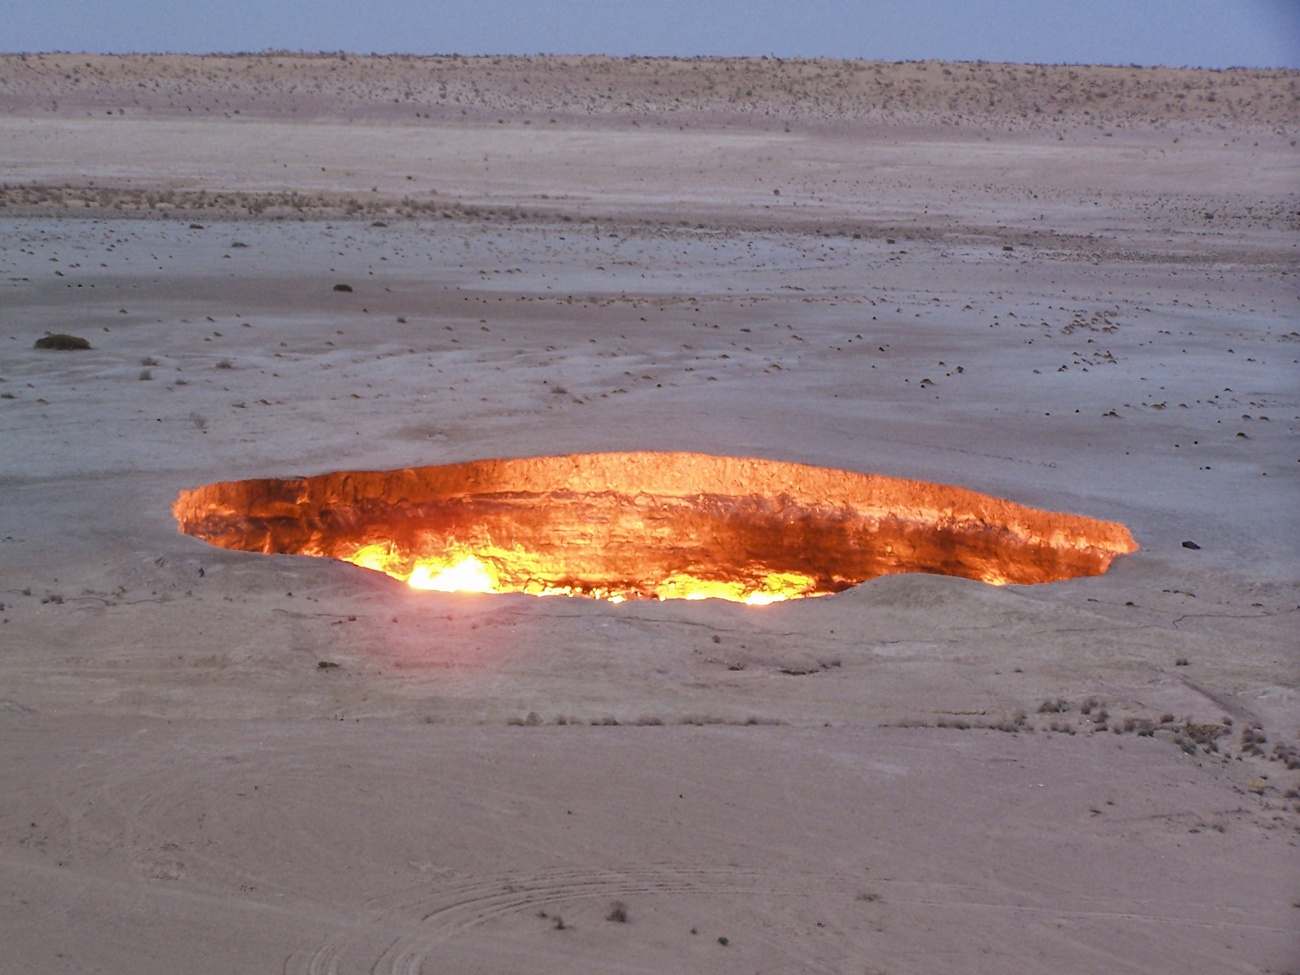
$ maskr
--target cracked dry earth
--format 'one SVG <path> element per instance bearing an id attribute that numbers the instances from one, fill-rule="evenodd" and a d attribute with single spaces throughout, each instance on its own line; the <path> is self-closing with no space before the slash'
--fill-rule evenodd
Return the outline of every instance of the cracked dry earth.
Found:
<path id="1" fill-rule="evenodd" d="M 743 63 L 761 100 L 650 101 L 655 74 L 639 62 L 331 62 L 50 58 L 0 71 L 0 641 L 0 970 L 57 972 L 977 972 L 1288 973 L 1300 957 L 1297 440 L 1296 131 L 1290 74 L 951 71 L 995 108 L 954 114 L 931 91 L 944 66 L 886 65 L 838 104 L 820 88 L 833 64 Z M 678 451 L 785 461 L 959 486 L 1036 508 L 1123 523 L 1141 546 L 1098 577 L 1008 587 L 923 573 L 881 577 L 830 596 L 768 605 L 423 592 L 341 561 L 223 550 L 180 533 L 170 510 L 181 491 L 221 481 L 612 451 Z M 1033 83 L 1057 92 L 1041 114 L 1010 97 Z M 36 350 L 46 332 L 86 337 L 87 351 Z M 383 90 L 398 79 L 431 104 L 394 106 Z M 438 103 L 438 71 L 464 100 L 466 114 Z M 589 110 L 610 84 L 628 109 Z M 526 100 L 523 76 L 562 93 Z"/>

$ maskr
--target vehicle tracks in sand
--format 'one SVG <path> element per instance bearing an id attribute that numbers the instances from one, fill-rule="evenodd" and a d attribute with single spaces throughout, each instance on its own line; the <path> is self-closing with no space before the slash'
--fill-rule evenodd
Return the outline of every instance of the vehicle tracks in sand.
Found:
<path id="1" fill-rule="evenodd" d="M 340 932 L 322 943 L 296 951 L 284 962 L 283 975 L 335 975 L 355 969 L 383 975 L 420 975 L 432 961 L 438 948 L 485 925 L 510 916 L 549 911 L 565 904 L 646 896 L 735 896 L 761 898 L 806 897 L 830 883 L 848 883 L 847 878 L 824 875 L 798 875 L 790 872 L 739 867 L 691 867 L 664 864 L 600 870 L 560 869 L 527 875 L 502 874 L 449 883 L 421 895 L 400 898 L 374 914 L 368 934 L 355 928 Z M 355 957 L 360 952 L 370 953 L 370 958 Z M 375 956 L 374 947 L 386 943 Z"/>

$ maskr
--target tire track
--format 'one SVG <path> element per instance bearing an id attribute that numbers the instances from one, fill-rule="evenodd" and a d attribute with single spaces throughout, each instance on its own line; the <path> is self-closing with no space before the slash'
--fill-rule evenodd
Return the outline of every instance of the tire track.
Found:
<path id="1" fill-rule="evenodd" d="M 800 875 L 756 869 L 724 867 L 686 867 L 664 864 L 629 868 L 552 870 L 528 875 L 502 874 L 443 885 L 428 894 L 388 908 L 374 918 L 374 932 L 404 930 L 365 970 L 378 975 L 420 975 L 437 948 L 480 927 L 506 917 L 582 901 L 665 895 L 798 897 L 846 878 L 834 875 Z M 356 941 L 344 934 L 288 958 L 283 975 L 337 975 L 341 957 Z"/>

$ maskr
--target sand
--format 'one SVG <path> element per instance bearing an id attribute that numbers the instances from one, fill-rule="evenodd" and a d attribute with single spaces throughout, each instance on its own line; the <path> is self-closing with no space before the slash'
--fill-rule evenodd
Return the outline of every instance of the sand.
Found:
<path id="1" fill-rule="evenodd" d="M 0 57 L 0 970 L 60 972 L 1006 972 L 1288 972 L 1300 965 L 1300 789 L 1297 247 L 1300 213 L 1296 72 L 715 60 L 92 57 Z M 1038 507 L 1124 522 L 1143 548 L 1097 579 L 1001 588 L 933 575 L 883 577 L 832 597 L 766 606 L 423 593 L 340 562 L 222 551 L 178 533 L 169 509 L 179 490 L 214 481 L 605 450 L 683 450 L 769 458 L 955 484 Z M 90 352 L 34 350 L 46 331 L 88 337 Z"/>

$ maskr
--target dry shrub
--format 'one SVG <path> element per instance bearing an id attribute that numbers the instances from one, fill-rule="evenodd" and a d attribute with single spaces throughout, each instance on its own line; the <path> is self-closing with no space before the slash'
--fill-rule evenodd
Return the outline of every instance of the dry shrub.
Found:
<path id="1" fill-rule="evenodd" d="M 90 350 L 91 346 L 87 339 L 80 337 L 62 333 L 51 333 L 36 340 L 34 348 L 44 350 L 68 351 L 79 350 Z"/>

